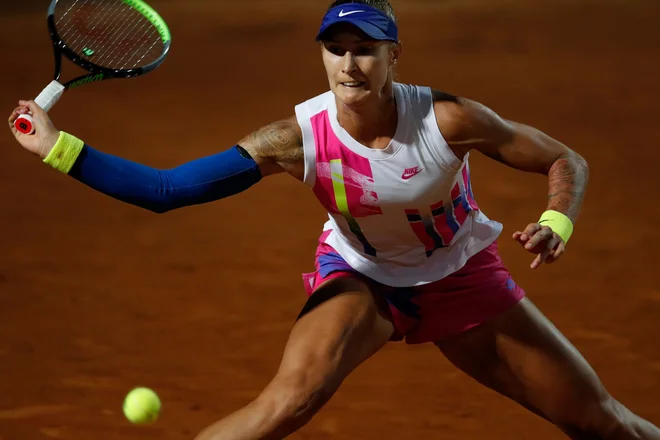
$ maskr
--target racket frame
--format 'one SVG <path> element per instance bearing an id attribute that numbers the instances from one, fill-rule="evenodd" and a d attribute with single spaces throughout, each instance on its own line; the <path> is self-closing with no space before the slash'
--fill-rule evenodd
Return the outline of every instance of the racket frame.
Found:
<path id="1" fill-rule="evenodd" d="M 154 70 L 164 61 L 169 52 L 171 43 L 171 35 L 167 24 L 154 9 L 141 0 L 121 0 L 125 3 L 137 10 L 155 26 L 163 43 L 163 50 L 159 58 L 145 66 L 129 69 L 112 69 L 103 67 L 83 58 L 71 49 L 58 34 L 55 19 L 55 10 L 59 0 L 52 0 L 48 8 L 47 25 L 53 47 L 54 63 L 54 69 L 53 80 L 50 85 L 45 88 L 35 101 L 48 112 L 66 90 L 106 79 L 131 78 L 139 76 Z M 62 68 L 62 56 L 64 56 L 74 64 L 89 72 L 78 76 L 64 83 L 60 83 Z M 31 115 L 20 115 L 14 123 L 15 128 L 25 134 L 34 134 L 34 126 Z M 40 102 L 41 97 L 46 98 L 47 106 Z"/>
<path id="2" fill-rule="evenodd" d="M 165 60 L 170 48 L 171 40 L 169 31 L 165 23 L 155 11 L 145 3 L 139 0 L 121 0 L 133 7 L 135 3 L 141 4 L 143 8 L 148 8 L 151 14 L 155 15 L 160 23 L 160 26 L 164 26 L 163 32 L 158 31 L 164 45 L 163 50 L 159 58 L 146 66 L 130 69 L 112 69 L 103 67 L 83 58 L 71 49 L 58 34 L 55 19 L 55 8 L 60 0 L 52 0 L 48 10 L 47 24 L 54 50 L 55 64 L 54 80 L 59 82 L 61 76 L 62 62 L 62 54 L 73 63 L 86 70 L 91 73 L 78 76 L 62 84 L 66 89 L 78 87 L 78 86 L 106 79 L 119 78 L 133 78 L 149 72 L 157 68 Z M 159 27 L 151 20 L 150 20 L 153 26 Z M 145 16 L 144 12 L 137 10 Z M 166 40 L 164 36 L 168 37 Z"/>

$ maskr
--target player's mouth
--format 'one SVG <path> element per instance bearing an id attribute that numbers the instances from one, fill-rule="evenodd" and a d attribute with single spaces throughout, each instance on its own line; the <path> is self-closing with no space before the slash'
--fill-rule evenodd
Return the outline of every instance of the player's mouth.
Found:
<path id="1" fill-rule="evenodd" d="M 339 83 L 343 86 L 349 88 L 360 88 L 362 87 L 367 83 L 363 81 L 351 81 L 349 82 L 345 82 Z"/>

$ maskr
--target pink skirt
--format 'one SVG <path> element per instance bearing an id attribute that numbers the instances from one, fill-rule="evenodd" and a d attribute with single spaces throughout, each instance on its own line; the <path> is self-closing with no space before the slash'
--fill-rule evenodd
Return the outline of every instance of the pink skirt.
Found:
<path id="1" fill-rule="evenodd" d="M 392 287 L 381 284 L 359 273 L 350 267 L 334 248 L 320 240 L 316 253 L 315 272 L 303 274 L 304 284 L 309 297 L 325 281 L 341 277 L 353 277 L 366 282 L 375 296 L 388 305 L 395 331 L 392 340 L 399 341 L 404 339 L 409 344 L 415 344 L 438 341 L 459 334 L 488 321 L 503 313 L 519 302 L 525 295 L 525 291 L 516 284 L 500 258 L 496 241 L 469 259 L 462 269 L 436 282 L 416 287 Z"/>

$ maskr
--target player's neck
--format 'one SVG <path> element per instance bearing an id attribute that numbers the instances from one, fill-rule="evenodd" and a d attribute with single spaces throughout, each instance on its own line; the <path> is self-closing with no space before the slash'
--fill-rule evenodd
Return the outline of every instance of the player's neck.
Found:
<path id="1" fill-rule="evenodd" d="M 348 133 L 354 139 L 358 142 L 370 148 L 379 149 L 386 148 L 396 131 L 398 122 L 398 115 L 397 106 L 393 94 L 384 92 L 377 98 L 357 107 L 347 106 L 340 102 L 337 103 L 337 118 L 339 123 Z"/>

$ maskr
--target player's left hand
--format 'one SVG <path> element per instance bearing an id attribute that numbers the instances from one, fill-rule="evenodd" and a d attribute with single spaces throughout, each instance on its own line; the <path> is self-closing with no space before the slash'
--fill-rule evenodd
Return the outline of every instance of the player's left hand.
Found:
<path id="1" fill-rule="evenodd" d="M 553 232 L 551 228 L 547 226 L 543 226 L 538 223 L 531 223 L 526 227 L 524 231 L 516 231 L 513 235 L 513 239 L 519 243 L 529 252 L 538 255 L 531 264 L 531 269 L 535 269 L 544 263 L 549 264 L 555 262 L 565 252 L 565 244 L 559 235 Z"/>

